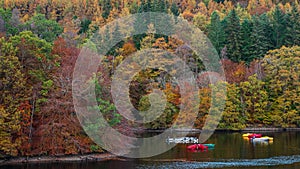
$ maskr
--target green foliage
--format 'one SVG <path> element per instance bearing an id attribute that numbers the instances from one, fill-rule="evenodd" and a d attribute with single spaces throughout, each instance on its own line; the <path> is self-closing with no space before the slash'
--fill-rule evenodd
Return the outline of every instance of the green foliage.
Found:
<path id="1" fill-rule="evenodd" d="M 227 54 L 228 58 L 235 62 L 238 62 L 242 60 L 242 42 L 240 21 L 239 18 L 236 13 L 235 9 L 233 9 L 229 14 L 226 19 L 226 25 L 225 29 L 226 35 L 226 42 Z"/>
<path id="2" fill-rule="evenodd" d="M 289 46 L 300 45 L 300 19 L 299 21 L 300 15 L 299 10 L 294 4 L 293 7 L 291 11 L 287 14 L 286 31 L 287 31 L 286 34 L 285 44 Z"/>
<path id="3" fill-rule="evenodd" d="M 206 31 L 207 22 L 206 17 L 204 14 L 198 13 L 193 19 L 193 21 L 194 25 L 198 27 L 200 30 L 204 32 L 205 31 Z"/>
<path id="4" fill-rule="evenodd" d="M 11 10 L 13 11 L 2 9 L 4 8 L 0 8 L 0 18 L 2 19 L 3 23 L 4 31 L 5 31 L 7 35 L 13 35 L 17 34 L 20 30 L 20 24 L 19 17 L 19 13 L 17 9 Z"/>
<path id="5" fill-rule="evenodd" d="M 217 12 L 213 12 L 211 17 L 211 21 L 209 26 L 208 24 L 208 36 L 214 46 L 219 54 L 225 45 L 225 42 L 226 38 L 224 29 L 223 25 L 220 20 L 220 18 Z"/>
<path id="6" fill-rule="evenodd" d="M 180 15 L 179 9 L 175 2 L 173 2 L 171 6 L 171 9 L 170 9 L 173 15 L 177 16 L 176 17 Z"/>
<path id="7" fill-rule="evenodd" d="M 24 67 L 23 71 L 25 71 L 27 75 L 30 75 L 33 81 L 34 82 L 47 80 L 47 73 L 51 72 L 51 71 L 55 66 L 57 62 L 56 58 L 57 57 L 51 54 L 52 46 L 52 45 L 44 40 L 39 38 L 31 32 L 29 31 L 24 31 L 10 38 L 10 40 L 13 44 L 13 45 L 19 49 L 17 53 L 17 55 Z"/>
<path id="8" fill-rule="evenodd" d="M 41 14 L 35 14 L 30 20 L 25 23 L 24 28 L 26 30 L 31 31 L 39 37 L 39 38 L 44 39 L 48 42 L 52 42 L 63 32 L 63 28 L 55 21 L 53 20 L 49 20 L 45 18 L 45 15 Z"/>
<path id="9" fill-rule="evenodd" d="M 270 23 L 266 15 L 264 14 L 260 16 L 254 16 L 253 19 L 253 30 L 250 36 L 250 40 L 251 44 L 250 48 L 248 52 L 250 53 L 249 58 L 246 59 L 247 62 L 251 61 L 255 59 L 263 58 L 264 56 L 271 47 L 271 41 L 269 32 L 266 30 L 270 30 Z"/>
<path id="10" fill-rule="evenodd" d="M 238 130 L 245 128 L 246 127 L 245 123 L 246 124 L 245 120 L 246 118 L 244 114 L 242 105 L 241 100 L 241 93 L 240 89 L 237 85 L 233 84 L 227 84 L 227 91 L 226 106 L 222 115 L 222 119 L 218 127 L 219 128 L 223 129 Z"/>
<path id="11" fill-rule="evenodd" d="M 175 115 L 179 113 L 179 112 L 178 108 L 171 103 L 167 102 L 166 106 L 163 113 L 153 121 L 149 123 L 144 124 L 146 128 L 153 129 L 165 129 L 171 127 L 173 120 Z M 150 106 L 149 98 L 146 96 L 144 96 L 140 101 L 139 106 L 139 110 L 142 111 L 148 110 L 151 105 Z"/>
<path id="12" fill-rule="evenodd" d="M 276 7 L 272 14 L 271 19 L 272 37 L 271 35 L 273 48 L 279 48 L 283 46 L 286 34 L 286 16 L 281 10 L 278 5 Z"/>
<path id="13" fill-rule="evenodd" d="M 102 150 L 100 146 L 96 145 L 91 145 L 90 148 L 91 151 L 94 152 L 99 152 L 100 151 L 101 153 Z"/>
<path id="14" fill-rule="evenodd" d="M 294 127 L 299 125 L 299 120 L 300 100 L 299 96 L 300 90 L 299 86 L 300 78 L 299 68 L 300 64 L 300 46 L 295 46 L 290 48 L 284 47 L 276 50 L 270 51 L 268 55 L 266 55 L 263 61 L 264 70 L 266 75 L 266 84 L 269 92 L 268 95 L 270 103 L 267 111 L 270 112 L 271 122 L 273 122 L 273 125 L 279 125 L 283 127 Z"/>
<path id="15" fill-rule="evenodd" d="M 133 14 L 138 12 L 139 7 L 136 0 L 135 0 L 130 4 L 129 9 L 131 14 Z"/>
<path id="16" fill-rule="evenodd" d="M 19 107 L 21 102 L 23 102 L 28 99 L 25 92 L 30 92 L 30 90 L 26 90 L 25 85 L 25 81 L 24 76 L 21 71 L 21 66 L 16 55 L 17 50 L 12 43 L 8 42 L 2 37 L 0 40 L 0 94 L 0 138 L 1 136 L 0 145 L 0 152 L 5 154 L 14 156 L 18 155 L 18 149 L 21 143 L 16 139 L 20 130 L 20 112 Z"/>
<path id="17" fill-rule="evenodd" d="M 88 32 L 90 24 L 91 24 L 91 20 L 85 18 L 82 22 L 81 20 L 80 29 L 78 33 L 79 34 L 83 34 Z"/>
<path id="18" fill-rule="evenodd" d="M 100 111 L 107 122 L 110 126 L 114 126 L 120 123 L 121 122 L 121 118 L 120 114 L 118 114 L 115 106 L 110 101 L 106 100 L 103 99 L 102 92 L 102 88 L 97 79 L 94 80 L 95 86 L 95 90 L 96 98 L 98 105 L 97 109 Z M 99 122 L 102 123 L 104 122 Z"/>
<path id="19" fill-rule="evenodd" d="M 48 81 L 43 81 L 41 93 L 42 96 L 47 96 L 49 91 L 53 86 L 53 81 L 51 80 L 46 80 Z"/>
<path id="20" fill-rule="evenodd" d="M 251 56 L 251 38 L 251 34 L 253 31 L 253 26 L 251 21 L 247 19 L 245 19 L 242 23 L 241 28 L 242 46 L 242 52 L 243 56 L 242 56 L 241 60 L 247 62 L 245 63 L 249 63 L 254 59 Z"/>
<path id="21" fill-rule="evenodd" d="M 267 109 L 268 101 L 268 94 L 266 89 L 265 88 L 265 83 L 259 79 L 258 80 L 256 75 L 254 75 L 249 77 L 248 81 L 240 83 L 241 91 L 241 95 L 243 102 L 244 106 L 243 111 L 245 114 L 247 121 L 248 124 L 260 124 L 264 123 L 268 116 L 266 109 Z"/>
<path id="22" fill-rule="evenodd" d="M 103 8 L 102 17 L 105 19 L 107 19 L 109 16 L 112 9 L 111 0 L 104 0 L 103 3 Z"/>

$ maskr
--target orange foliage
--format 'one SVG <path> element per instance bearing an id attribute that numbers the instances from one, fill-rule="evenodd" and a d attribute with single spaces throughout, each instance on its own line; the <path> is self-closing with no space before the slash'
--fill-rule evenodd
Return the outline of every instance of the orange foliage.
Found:
<path id="1" fill-rule="evenodd" d="M 130 42 L 127 42 L 124 44 L 122 50 L 123 48 L 122 53 L 122 55 L 126 56 L 131 54 L 137 51 L 137 50 L 133 42 L 132 41 L 128 41 Z"/>
<path id="2" fill-rule="evenodd" d="M 164 91 L 166 95 L 167 99 L 167 101 L 177 106 L 181 105 L 180 104 L 180 97 L 179 88 L 177 87 L 171 87 L 173 86 L 169 83 L 167 83 Z"/>
<path id="3" fill-rule="evenodd" d="M 29 102 L 27 101 L 26 101 L 20 105 L 19 108 L 21 118 L 20 122 L 21 128 L 18 135 L 19 135 L 19 139 L 21 143 L 20 148 L 19 146 L 20 155 L 25 156 L 30 155 L 31 145 L 31 124 L 31 108 L 32 108 Z"/>
<path id="4" fill-rule="evenodd" d="M 227 59 L 223 59 L 221 62 L 223 66 L 225 72 L 226 80 L 229 83 L 239 83 L 246 80 L 247 78 L 245 74 L 246 70 L 246 66 L 245 63 L 241 62 L 242 63 L 237 63 Z"/>
<path id="5" fill-rule="evenodd" d="M 191 22 L 192 20 L 193 22 L 194 15 L 195 14 L 193 14 L 189 11 L 185 11 L 182 15 L 184 19 L 185 19 Z"/>

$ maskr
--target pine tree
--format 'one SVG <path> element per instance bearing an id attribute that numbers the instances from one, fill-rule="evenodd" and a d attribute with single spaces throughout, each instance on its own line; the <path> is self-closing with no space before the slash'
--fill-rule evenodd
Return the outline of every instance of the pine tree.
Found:
<path id="1" fill-rule="evenodd" d="M 209 26 L 208 27 L 208 36 L 211 41 L 211 42 L 214 46 L 219 54 L 220 54 L 221 51 L 225 44 L 225 38 L 226 40 L 225 34 L 222 23 L 221 24 L 220 18 L 217 12 L 213 12 L 211 18 L 211 22 Z"/>
<path id="2" fill-rule="evenodd" d="M 229 14 L 226 19 L 226 24 L 225 31 L 227 36 L 226 41 L 226 43 L 228 58 L 232 60 L 233 61 L 237 62 L 241 61 L 242 55 L 242 47 L 241 30 L 239 17 L 237 15 L 235 9 L 233 9 Z"/>
<path id="3" fill-rule="evenodd" d="M 180 12 L 179 11 L 178 5 L 177 7 L 176 3 L 173 2 L 171 6 L 171 10 L 172 14 L 176 16 L 176 17 L 179 16 Z"/>
<path id="4" fill-rule="evenodd" d="M 300 22 L 299 17 L 300 19 L 300 14 L 298 9 L 294 4 L 292 10 L 287 15 L 287 20 L 286 27 L 287 31 L 286 34 L 285 45 L 292 46 L 296 45 L 300 45 Z"/>
<path id="5" fill-rule="evenodd" d="M 159 5 L 158 3 L 159 8 L 159 12 L 162 12 L 167 13 L 168 11 L 168 5 L 166 0 L 159 0 Z"/>
<path id="6" fill-rule="evenodd" d="M 111 2 L 111 0 L 104 0 L 103 10 L 102 17 L 105 19 L 107 19 L 109 16 L 112 9 Z"/>
<path id="7" fill-rule="evenodd" d="M 251 34 L 253 26 L 252 22 L 250 20 L 246 19 L 245 19 L 242 24 L 241 27 L 242 46 L 242 60 L 246 62 L 246 63 L 250 63 L 252 61 L 251 56 L 251 51 L 250 49 L 252 44 L 251 43 Z"/>
<path id="8" fill-rule="evenodd" d="M 257 16 L 253 17 L 253 30 L 250 37 L 251 41 L 250 53 L 249 60 L 253 60 L 259 58 L 263 58 L 264 56 L 271 47 L 271 41 L 270 37 L 266 31 L 267 30 L 269 29 L 269 24 L 267 16 L 264 14 L 259 17 Z"/>
<path id="9" fill-rule="evenodd" d="M 148 12 L 147 11 L 147 5 L 145 1 L 146 0 L 141 0 L 140 5 L 138 8 L 138 13 Z"/>
<path id="10" fill-rule="evenodd" d="M 140 43 L 141 45 L 141 49 L 153 48 L 152 47 L 152 46 L 155 41 L 155 36 L 154 38 L 155 30 L 155 29 L 153 24 L 149 24 L 148 26 L 147 35 L 145 38 L 144 37 Z"/>
<path id="11" fill-rule="evenodd" d="M 284 43 L 286 31 L 286 16 L 281 10 L 278 5 L 277 5 L 275 9 L 272 14 L 272 18 L 271 22 L 272 28 L 272 42 L 273 48 L 280 48 Z"/>
<path id="12" fill-rule="evenodd" d="M 6 31 L 5 26 L 5 22 L 1 15 L 0 16 L 0 33 L 3 32 L 5 32 Z"/>
<path id="13" fill-rule="evenodd" d="M 89 25 L 91 24 L 91 20 L 85 18 L 82 22 L 81 20 L 80 28 L 81 27 L 78 33 L 78 34 L 82 34 L 87 33 L 89 29 Z"/>

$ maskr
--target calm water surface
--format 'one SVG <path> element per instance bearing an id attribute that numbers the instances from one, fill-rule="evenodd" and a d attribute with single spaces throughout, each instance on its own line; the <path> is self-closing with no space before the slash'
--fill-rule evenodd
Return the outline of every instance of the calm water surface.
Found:
<path id="1" fill-rule="evenodd" d="M 202 152 L 191 152 L 186 149 L 187 144 L 179 144 L 168 152 L 152 158 L 142 159 L 125 159 L 121 161 L 92 162 L 70 163 L 63 163 L 57 164 L 53 163 L 49 164 L 36 164 L 18 165 L 4 166 L 0 167 L 4 169 L 27 169 L 31 168 L 38 169 L 103 169 L 107 168 L 112 169 L 129 169 L 133 168 L 142 169 L 154 169 L 158 168 L 167 169 L 175 169 L 179 168 L 188 169 L 206 168 L 211 169 L 215 168 L 232 169 L 300 169 L 300 132 L 296 132 L 262 133 L 262 134 L 274 137 L 273 143 L 260 143 L 254 144 L 247 140 L 242 138 L 242 133 L 228 133 L 220 132 L 215 134 L 206 142 L 216 144 L 215 149 Z M 193 136 L 197 136 L 197 134 L 192 134 Z"/>

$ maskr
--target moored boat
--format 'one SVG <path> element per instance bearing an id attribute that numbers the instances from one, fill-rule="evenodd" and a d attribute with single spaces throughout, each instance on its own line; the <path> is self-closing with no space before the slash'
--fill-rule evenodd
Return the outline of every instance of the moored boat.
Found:
<path id="1" fill-rule="evenodd" d="M 215 147 L 215 144 L 203 144 L 203 145 L 209 147 L 207 148 L 211 148 L 210 149 Z"/>
<path id="2" fill-rule="evenodd" d="M 186 149 L 191 150 L 208 150 L 208 146 L 206 146 L 203 144 L 194 144 L 186 147 L 188 148 Z"/>
<path id="3" fill-rule="evenodd" d="M 246 133 L 241 136 L 249 138 L 248 137 L 249 135 L 254 133 Z"/>
<path id="4" fill-rule="evenodd" d="M 260 137 L 262 138 L 251 138 L 251 141 L 255 142 L 268 141 L 269 141 L 269 138 L 264 138 Z"/>
<path id="5" fill-rule="evenodd" d="M 247 136 L 249 137 L 247 138 L 251 138 L 249 139 L 254 138 L 261 138 L 262 136 L 262 134 L 251 134 Z"/>
<path id="6" fill-rule="evenodd" d="M 260 138 L 268 139 L 268 141 L 273 141 L 273 137 L 265 136 L 264 136 Z"/>

